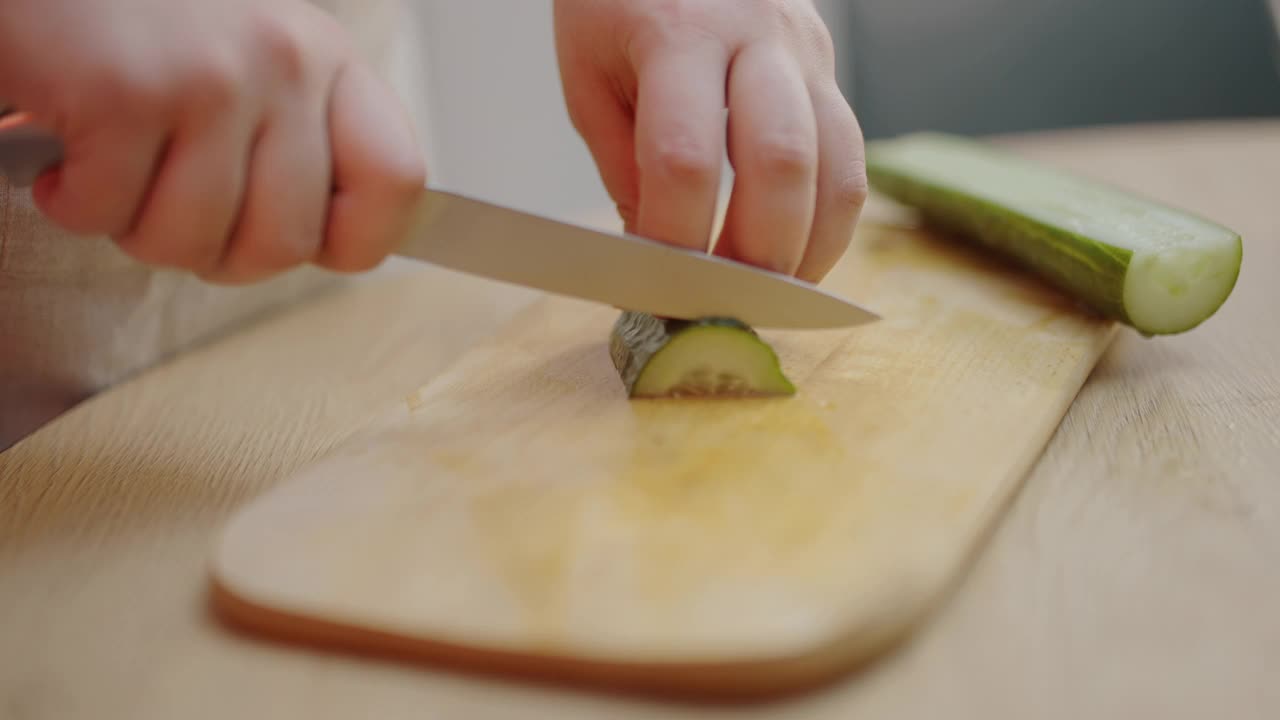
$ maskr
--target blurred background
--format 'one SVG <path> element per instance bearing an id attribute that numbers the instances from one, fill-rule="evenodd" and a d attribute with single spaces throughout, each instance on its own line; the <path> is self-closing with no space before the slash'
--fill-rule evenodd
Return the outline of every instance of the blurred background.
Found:
<path id="1" fill-rule="evenodd" d="M 870 139 L 925 128 L 980 135 L 1108 124 L 1280 115 L 1280 58 L 1277 41 L 1280 0 L 816 0 L 837 41 L 841 84 Z M 590 157 L 565 115 L 554 53 L 550 0 L 407 0 L 425 39 L 403 63 L 423 62 L 428 69 L 425 107 L 415 108 L 423 122 L 433 184 L 522 208 L 566 217 L 610 207 Z"/>
<path id="2" fill-rule="evenodd" d="M 859 106 L 859 114 L 868 138 L 927 128 L 976 134 L 1104 124 L 1280 114 L 1280 63 L 1277 59 L 1277 29 L 1270 0 L 852 0 L 839 4 L 836 21 L 846 32 L 845 91 Z"/>

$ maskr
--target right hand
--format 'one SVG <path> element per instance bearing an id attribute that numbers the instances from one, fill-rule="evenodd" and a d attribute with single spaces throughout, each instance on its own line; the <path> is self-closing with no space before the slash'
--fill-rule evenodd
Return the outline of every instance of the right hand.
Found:
<path id="1" fill-rule="evenodd" d="M 357 56 L 342 28 L 321 10 L 302 0 L 4 0 L 0 7 L 0 97 L 57 135 L 65 147 L 63 164 L 40 177 L 32 190 L 37 207 L 54 223 L 74 233 L 108 235 L 129 255 L 151 265 L 184 269 L 217 283 L 249 283 L 308 262 L 345 273 L 370 269 L 383 260 L 407 222 L 417 193 L 425 183 L 425 168 L 409 121 L 390 91 Z"/>

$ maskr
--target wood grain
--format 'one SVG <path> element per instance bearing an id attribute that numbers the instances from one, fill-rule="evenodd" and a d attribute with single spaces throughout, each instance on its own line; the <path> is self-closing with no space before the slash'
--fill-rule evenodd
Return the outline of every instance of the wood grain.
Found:
<path id="1" fill-rule="evenodd" d="M 387 646 L 435 660 L 466 653 L 477 664 L 658 691 L 736 696 L 794 691 L 834 677 L 907 632 L 956 576 L 1050 437 L 1116 330 L 1020 272 L 920 229 L 867 220 L 827 285 L 876 309 L 885 319 L 867 326 L 829 331 L 763 332 L 800 390 L 795 397 L 742 401 L 628 401 L 608 355 L 608 335 L 617 310 L 567 299 L 544 299 L 386 417 L 235 517 L 215 556 L 215 574 L 230 617 L 263 631 L 314 641 L 340 635 L 344 645 Z"/>
<path id="2" fill-rule="evenodd" d="M 1080 393 L 1010 510 L 958 589 L 908 644 L 822 692 L 761 706 L 714 709 L 531 686 L 422 666 L 258 641 L 214 621 L 207 608 L 208 549 L 230 515 L 412 393 L 524 306 L 493 287 L 429 272 L 343 293 L 192 353 L 73 411 L 0 458 L 0 717 L 24 720 L 268 717 L 277 718 L 688 718 L 1046 718 L 1271 718 L 1280 715 L 1280 615 L 1280 482 L 1280 326 L 1274 321 L 1280 290 L 1272 276 L 1280 263 L 1275 188 L 1280 187 L 1280 122 L 1110 128 L 1003 139 L 1020 151 L 1202 212 L 1243 232 L 1246 258 L 1238 288 L 1219 315 L 1191 334 L 1152 342 L 1122 332 Z"/>

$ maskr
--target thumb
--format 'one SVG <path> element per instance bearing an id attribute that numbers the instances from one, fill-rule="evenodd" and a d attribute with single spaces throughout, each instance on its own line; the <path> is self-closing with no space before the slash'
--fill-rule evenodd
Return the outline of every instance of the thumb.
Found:
<path id="1" fill-rule="evenodd" d="M 426 169 L 410 118 L 391 90 L 370 67 L 359 61 L 350 63 L 339 71 L 330 99 L 330 139 L 333 162 L 333 189 L 325 240 L 317 261 L 319 265 L 336 271 L 363 271 L 376 266 L 389 253 L 412 221 L 412 214 L 426 181 Z"/>

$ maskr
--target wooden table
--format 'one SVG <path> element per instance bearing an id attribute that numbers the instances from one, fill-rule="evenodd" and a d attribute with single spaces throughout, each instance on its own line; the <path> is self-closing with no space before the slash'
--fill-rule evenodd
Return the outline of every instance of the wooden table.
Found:
<path id="1" fill-rule="evenodd" d="M 1243 232 L 1246 250 L 1240 285 L 1221 314 L 1192 334 L 1154 341 L 1124 332 L 1091 378 L 975 567 L 948 603 L 904 646 L 837 687 L 769 706 L 712 710 L 482 679 L 415 666 L 276 645 L 229 631 L 208 614 L 205 564 L 212 537 L 229 515 L 296 467 L 339 442 L 382 408 L 407 396 L 531 298 L 528 293 L 430 270 L 393 275 L 298 308 L 191 353 L 94 399 L 0 456 L 0 719 L 382 718 L 770 717 L 791 718 L 1259 718 L 1280 716 L 1280 373 L 1280 189 L 1280 122 L 1267 122 L 1095 130 L 1001 139 L 1022 152 L 1200 211 Z"/>

